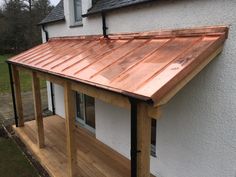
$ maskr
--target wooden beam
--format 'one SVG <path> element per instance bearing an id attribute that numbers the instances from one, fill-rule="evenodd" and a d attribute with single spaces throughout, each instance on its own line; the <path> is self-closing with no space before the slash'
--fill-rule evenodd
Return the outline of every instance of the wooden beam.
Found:
<path id="1" fill-rule="evenodd" d="M 23 109 L 21 93 L 20 81 L 19 72 L 16 66 L 14 65 L 12 65 L 12 72 L 14 85 L 15 95 L 16 105 L 16 109 L 18 121 L 18 126 L 20 127 L 24 126 Z"/>
<path id="2" fill-rule="evenodd" d="M 72 83 L 72 89 L 78 92 L 83 93 L 87 95 L 98 99 L 110 104 L 118 106 L 123 108 L 130 109 L 130 105 L 129 100 L 128 98 L 119 94 L 111 92 L 112 91 L 107 91 L 103 89 L 98 88 L 91 86 L 79 83 L 73 82 Z"/>
<path id="3" fill-rule="evenodd" d="M 150 162 L 151 142 L 151 119 L 148 115 L 148 106 L 144 103 L 138 103 L 137 106 L 137 148 L 139 152 L 137 154 L 137 177 L 150 177 Z"/>
<path id="4" fill-rule="evenodd" d="M 65 106 L 66 124 L 66 139 L 67 149 L 68 167 L 68 176 L 71 177 L 75 177 L 76 175 L 76 159 L 75 132 L 75 109 L 74 111 L 75 103 L 75 95 L 72 90 L 71 88 L 71 84 L 68 82 L 66 82 L 64 86 L 64 98 Z"/>
<path id="5" fill-rule="evenodd" d="M 40 81 L 35 72 L 32 72 L 32 88 L 34 103 L 34 107 L 35 115 L 37 130 L 37 140 L 38 146 L 39 148 L 43 148 L 45 144 L 44 131 L 43 119 L 42 112 L 41 100 L 40 85 Z"/>
<path id="6" fill-rule="evenodd" d="M 209 63 L 218 55 L 222 52 L 223 48 L 223 46 L 220 46 L 218 49 L 205 60 L 199 65 L 185 78 L 175 86 L 176 87 L 172 90 L 158 102 L 154 105 L 154 106 L 158 107 L 165 104 L 180 91 L 183 87 L 195 77 L 205 66 Z"/>
<path id="7" fill-rule="evenodd" d="M 116 93 L 102 89 L 80 83 L 72 82 L 72 89 L 78 92 L 83 93 L 87 95 L 98 99 L 110 104 L 127 109 L 131 110 L 130 103 L 128 97 L 126 97 L 117 93 Z M 150 105 L 147 105 L 148 113 L 149 117 L 151 117 L 155 119 L 157 119 L 161 116 L 160 115 L 159 107 L 154 107 Z"/>
<path id="8" fill-rule="evenodd" d="M 65 82 L 69 82 L 71 85 L 71 89 L 73 90 L 87 95 L 93 97 L 110 104 L 130 110 L 130 105 L 128 97 L 126 97 L 120 94 L 103 89 L 88 85 L 89 84 L 85 84 L 69 80 L 65 78 L 63 78 L 46 73 L 35 71 L 37 74 L 37 76 L 41 78 L 49 81 L 56 84 L 64 86 Z M 148 105 L 148 113 L 149 117 L 151 117 L 155 119 L 158 119 L 160 116 L 159 106 L 155 107 Z M 32 73 L 31 69 L 25 68 L 19 66 L 20 69 L 22 70 L 31 71 Z"/>

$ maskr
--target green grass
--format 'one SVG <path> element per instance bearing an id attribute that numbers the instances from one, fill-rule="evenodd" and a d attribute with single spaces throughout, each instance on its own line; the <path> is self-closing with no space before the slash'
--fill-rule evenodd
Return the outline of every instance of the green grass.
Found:
<path id="1" fill-rule="evenodd" d="M 5 62 L 8 58 L 12 56 L 13 55 L 0 55 L 0 93 L 9 93 L 11 91 L 10 86 L 9 74 L 8 67 L 7 63 Z M 31 82 L 31 76 L 28 74 L 30 73 L 20 72 L 21 88 L 22 92 L 29 91 L 32 89 Z M 41 88 L 45 88 L 46 86 L 46 84 L 44 80 L 40 80 L 41 82 Z"/>
<path id="2" fill-rule="evenodd" d="M 39 177 L 39 176 L 36 171 L 30 164 L 29 162 L 16 145 L 12 140 L 8 138 L 4 138 L 0 137 L 0 176 L 9 177 Z"/>

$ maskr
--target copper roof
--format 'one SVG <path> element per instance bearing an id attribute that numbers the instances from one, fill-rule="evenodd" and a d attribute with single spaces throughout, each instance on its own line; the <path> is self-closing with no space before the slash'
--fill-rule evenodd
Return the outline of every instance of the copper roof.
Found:
<path id="1" fill-rule="evenodd" d="M 109 35 L 109 39 L 105 39 L 100 36 L 61 38 L 55 38 L 46 43 L 40 45 L 13 57 L 9 61 L 14 64 L 18 64 L 38 70 L 67 78 L 130 96 L 141 98 L 144 100 L 151 100 L 156 102 L 163 97 L 191 72 L 195 68 L 221 46 L 227 37 L 228 28 L 224 27 L 209 27 L 207 28 L 189 29 L 170 31 Z"/>

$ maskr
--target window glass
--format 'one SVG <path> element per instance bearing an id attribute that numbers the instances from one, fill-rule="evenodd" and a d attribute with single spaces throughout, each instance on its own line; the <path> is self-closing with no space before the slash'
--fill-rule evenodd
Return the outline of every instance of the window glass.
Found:
<path id="1" fill-rule="evenodd" d="M 154 119 L 152 119 L 151 128 L 151 155 L 155 157 L 156 157 L 156 130 L 157 132 L 156 125 L 156 120 Z"/>
<path id="2" fill-rule="evenodd" d="M 74 0 L 74 16 L 75 22 L 81 22 L 82 20 L 82 7 L 81 0 Z"/>
<path id="3" fill-rule="evenodd" d="M 85 95 L 85 111 L 86 119 L 85 123 L 90 126 L 94 128 L 95 128 L 95 102 L 94 98 L 89 96 Z"/>
<path id="4" fill-rule="evenodd" d="M 77 112 L 77 116 L 79 119 L 84 120 L 84 100 L 83 96 L 84 98 L 83 94 L 77 93 L 76 94 L 76 100 Z"/>

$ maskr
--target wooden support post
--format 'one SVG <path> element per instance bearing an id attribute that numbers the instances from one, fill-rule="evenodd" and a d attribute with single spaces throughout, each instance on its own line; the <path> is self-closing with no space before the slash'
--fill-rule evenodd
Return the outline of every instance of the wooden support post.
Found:
<path id="1" fill-rule="evenodd" d="M 74 95 L 69 82 L 66 82 L 64 88 L 64 99 L 65 105 L 66 123 L 67 147 L 68 166 L 68 171 L 69 177 L 75 177 L 76 175 L 76 157 L 75 134 L 75 113 L 74 109 L 75 105 L 75 95 Z"/>
<path id="2" fill-rule="evenodd" d="M 137 147 L 138 151 L 137 156 L 137 177 L 150 177 L 150 161 L 151 143 L 151 119 L 148 115 L 148 107 L 146 104 L 142 103 L 137 103 Z"/>
<path id="3" fill-rule="evenodd" d="M 16 66 L 12 65 L 12 72 L 14 85 L 15 97 L 16 103 L 16 107 L 18 122 L 18 126 L 20 127 L 24 126 L 23 109 L 21 94 L 20 79 L 19 75 L 19 71 L 17 70 Z"/>
<path id="4" fill-rule="evenodd" d="M 37 127 L 37 134 L 38 146 L 39 148 L 43 148 L 45 144 L 44 131 L 43 120 L 42 111 L 41 100 L 40 85 L 40 81 L 35 72 L 32 72 L 32 89 L 34 102 L 34 106 L 35 116 Z"/>

